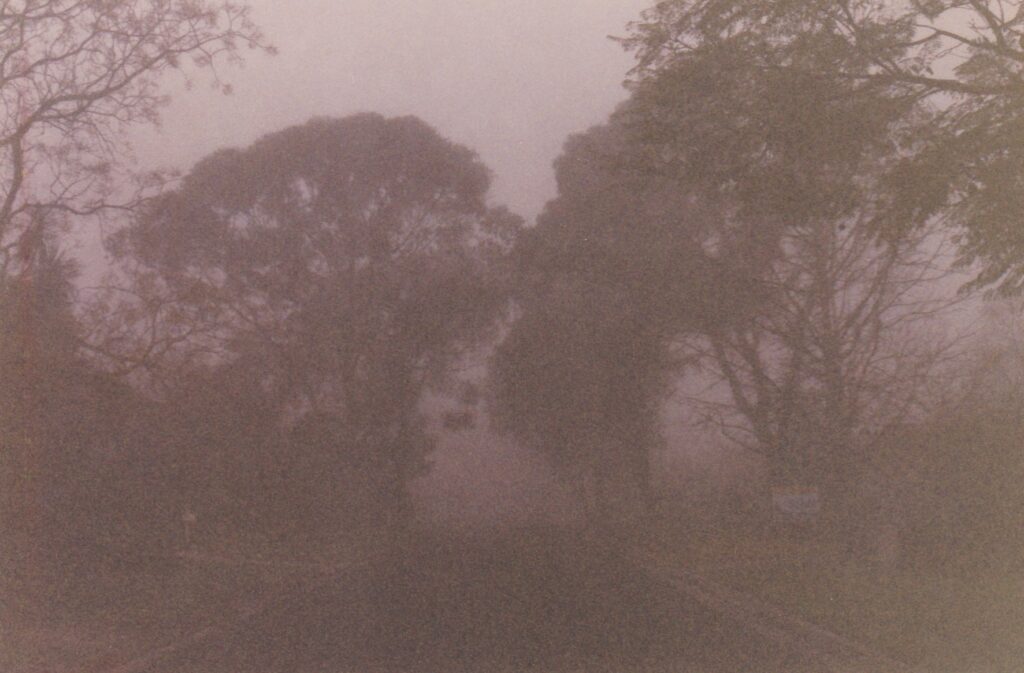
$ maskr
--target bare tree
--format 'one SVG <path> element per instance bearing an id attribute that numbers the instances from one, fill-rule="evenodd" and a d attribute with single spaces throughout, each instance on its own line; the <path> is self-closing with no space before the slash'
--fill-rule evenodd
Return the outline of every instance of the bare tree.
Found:
<path id="1" fill-rule="evenodd" d="M 5 270 L 17 248 L 55 218 L 47 214 L 92 214 L 114 206 L 109 200 L 119 160 L 126 156 L 125 131 L 130 124 L 157 122 L 159 108 L 166 102 L 162 78 L 168 70 L 184 71 L 187 65 L 211 72 L 215 83 L 227 91 L 216 69 L 222 60 L 237 60 L 242 47 L 270 50 L 245 5 L 207 0 L 141 0 L 126 3 L 102 0 L 16 0 L 0 4 L 0 259 Z"/>
<path id="2" fill-rule="evenodd" d="M 728 438 L 765 457 L 773 480 L 821 483 L 839 507 L 854 479 L 871 473 L 873 445 L 888 431 L 922 410 L 928 401 L 928 380 L 955 351 L 956 338 L 945 336 L 936 318 L 953 303 L 936 283 L 948 274 L 944 247 L 925 232 L 893 242 L 880 242 L 863 215 L 853 221 L 827 222 L 816 221 L 788 228 L 781 237 L 775 261 L 764 270 L 765 300 L 761 310 L 747 322 L 705 332 L 695 345 L 716 384 L 692 397 L 699 417 L 721 429 Z"/>

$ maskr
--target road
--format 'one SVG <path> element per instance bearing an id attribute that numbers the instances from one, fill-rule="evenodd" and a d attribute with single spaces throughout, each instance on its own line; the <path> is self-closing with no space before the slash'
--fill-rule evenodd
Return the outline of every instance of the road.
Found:
<path id="1" fill-rule="evenodd" d="M 255 617 L 225 630 L 224 635 L 192 649 L 155 669 L 158 673 L 260 673 L 353 672 L 414 673 L 532 671 L 540 672 L 601 671 L 627 673 L 634 671 L 755 672 L 808 673 L 816 668 L 723 617 L 640 572 L 626 560 L 582 538 L 534 531 L 494 536 L 422 536 L 392 560 L 326 579 L 297 580 L 293 588 L 273 600 Z"/>

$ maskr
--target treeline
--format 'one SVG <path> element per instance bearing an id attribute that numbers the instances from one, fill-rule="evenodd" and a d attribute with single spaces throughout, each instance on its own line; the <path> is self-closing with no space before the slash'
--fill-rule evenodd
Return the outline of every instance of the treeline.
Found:
<path id="1" fill-rule="evenodd" d="M 437 437 L 422 404 L 427 394 L 449 395 L 452 429 L 484 415 L 579 487 L 591 526 L 615 537 L 635 534 L 653 510 L 652 455 L 664 442 L 661 413 L 683 380 L 706 383 L 684 402 L 722 437 L 761 456 L 772 483 L 819 485 L 831 530 L 854 539 L 868 522 L 896 513 L 916 531 L 916 549 L 1014 551 L 1020 511 L 1017 387 L 989 388 L 990 370 L 963 356 L 983 350 L 944 335 L 951 265 L 973 274 L 965 289 L 1016 294 L 1024 273 L 1019 107 L 1022 19 L 983 3 L 772 2 L 662 1 L 631 26 L 623 44 L 637 56 L 626 101 L 603 125 L 570 138 L 555 165 L 558 193 L 532 227 L 489 200 L 490 173 L 471 150 L 448 141 L 421 120 L 366 114 L 310 122 L 267 135 L 247 148 L 215 151 L 175 183 L 152 177 L 126 202 L 127 182 L 110 151 L 126 127 L 155 111 L 157 76 L 207 44 L 264 46 L 243 10 L 215 3 L 140 2 L 130 17 L 118 3 L 80 9 L 54 0 L 25 8 L 26 40 L 0 32 L 4 53 L 21 54 L 38 93 L 3 129 L 4 177 L 0 438 L 3 442 L 4 526 L 31 547 L 46 539 L 53 549 L 160 548 L 173 543 L 184 511 L 197 511 L 211 539 L 311 546 L 400 530 L 412 520 L 409 483 L 426 471 Z M 74 265 L 60 252 L 65 224 L 100 215 L 118 224 L 107 240 L 114 267 L 98 291 L 76 292 Z M 127 79 L 117 86 L 44 96 L 56 66 L 32 70 L 41 57 L 81 77 L 80 40 L 111 40 L 113 62 L 88 65 Z M 471 354 L 492 352 L 484 396 L 458 379 Z M 950 11 L 976 14 L 963 34 L 940 27 Z M 135 31 L 148 20 L 172 32 Z"/>

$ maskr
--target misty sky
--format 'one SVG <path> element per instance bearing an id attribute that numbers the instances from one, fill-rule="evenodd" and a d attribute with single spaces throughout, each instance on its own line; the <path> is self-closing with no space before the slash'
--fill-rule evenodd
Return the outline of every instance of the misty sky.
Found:
<path id="1" fill-rule="evenodd" d="M 224 68 L 224 77 L 234 86 L 235 94 L 225 97 L 200 84 L 190 91 L 172 87 L 174 102 L 165 110 L 162 130 L 141 130 L 135 142 L 143 167 L 168 166 L 186 170 L 197 160 L 219 147 L 247 145 L 262 135 L 319 115 L 340 116 L 366 111 L 419 116 L 449 138 L 475 149 L 495 174 L 495 199 L 531 219 L 554 193 L 552 163 L 567 135 L 600 122 L 626 94 L 620 85 L 633 59 L 607 36 L 624 34 L 625 23 L 636 18 L 651 0 L 294 0 L 252 0 L 256 20 L 281 52 L 275 58 L 249 53 L 244 69 Z"/>

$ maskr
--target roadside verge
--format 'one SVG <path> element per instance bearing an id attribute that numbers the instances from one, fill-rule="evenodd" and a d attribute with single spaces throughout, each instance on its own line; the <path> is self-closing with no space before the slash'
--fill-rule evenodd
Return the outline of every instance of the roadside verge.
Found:
<path id="1" fill-rule="evenodd" d="M 823 670 L 832 673 L 913 673 L 914 669 L 883 654 L 807 621 L 786 613 L 778 607 L 710 580 L 660 557 L 655 550 L 645 549 L 636 552 L 637 564 L 655 580 L 669 585 L 710 608 L 784 648 L 791 648 L 804 657 L 820 664 Z"/>

